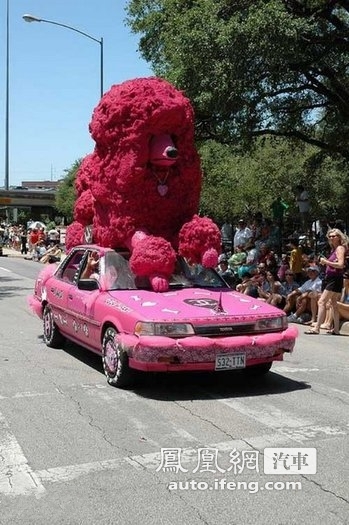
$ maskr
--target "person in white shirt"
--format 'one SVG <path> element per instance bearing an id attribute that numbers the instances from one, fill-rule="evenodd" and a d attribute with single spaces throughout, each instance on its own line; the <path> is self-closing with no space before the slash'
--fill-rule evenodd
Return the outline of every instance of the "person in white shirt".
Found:
<path id="1" fill-rule="evenodd" d="M 244 249 L 248 246 L 253 236 L 253 234 L 250 228 L 248 228 L 244 219 L 239 219 L 238 224 L 234 237 L 233 245 L 234 243 L 234 249 L 238 247 L 239 246 Z"/>
<path id="2" fill-rule="evenodd" d="M 322 280 L 319 276 L 320 271 L 318 266 L 313 265 L 307 268 L 307 272 L 309 279 L 304 282 L 301 286 L 287 295 L 284 310 L 287 313 L 291 312 L 296 307 L 296 311 L 288 316 L 288 321 L 290 322 L 303 323 L 301 316 L 305 311 L 311 311 L 313 317 L 314 304 L 310 304 L 312 300 L 317 302 L 318 297 L 321 292 L 322 284 Z"/>

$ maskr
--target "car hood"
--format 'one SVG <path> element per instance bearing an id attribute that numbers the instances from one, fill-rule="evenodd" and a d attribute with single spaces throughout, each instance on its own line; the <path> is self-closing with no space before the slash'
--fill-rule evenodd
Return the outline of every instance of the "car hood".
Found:
<path id="1" fill-rule="evenodd" d="M 109 292 L 110 300 L 118 308 L 138 316 L 138 318 L 146 320 L 166 321 L 191 320 L 204 320 L 217 318 L 221 323 L 222 320 L 239 322 L 248 321 L 264 318 L 277 317 L 284 315 L 282 311 L 264 302 L 230 289 L 218 290 L 213 290 L 193 288 L 178 290 L 173 290 L 163 293 L 141 290 L 135 290 L 113 291 Z"/>

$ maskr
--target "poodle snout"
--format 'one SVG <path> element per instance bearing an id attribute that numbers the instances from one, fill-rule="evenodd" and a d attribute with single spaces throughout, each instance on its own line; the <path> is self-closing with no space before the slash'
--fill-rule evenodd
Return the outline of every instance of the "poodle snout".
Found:
<path id="1" fill-rule="evenodd" d="M 178 151 L 173 142 L 172 137 L 168 134 L 160 134 L 152 137 L 150 144 L 150 161 L 153 165 L 162 166 L 169 166 L 175 163 L 178 157 Z"/>

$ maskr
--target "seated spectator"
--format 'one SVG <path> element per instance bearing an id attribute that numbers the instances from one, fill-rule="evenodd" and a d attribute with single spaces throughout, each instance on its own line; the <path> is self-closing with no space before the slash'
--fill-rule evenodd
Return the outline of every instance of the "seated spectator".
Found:
<path id="1" fill-rule="evenodd" d="M 241 277 L 244 272 L 247 272 L 254 276 L 257 267 L 257 263 L 258 253 L 259 253 L 256 248 L 253 247 L 249 250 L 248 250 L 246 259 L 245 263 L 237 267 L 235 267 L 235 273 L 237 269 L 237 273 L 240 279 Z"/>
<path id="2" fill-rule="evenodd" d="M 218 273 L 226 282 L 229 286 L 233 286 L 235 282 L 235 279 L 233 271 L 229 268 L 227 257 L 224 253 L 219 256 L 218 263 L 218 270 L 217 268 Z"/>
<path id="3" fill-rule="evenodd" d="M 287 273 L 289 270 L 289 265 L 288 258 L 287 254 L 281 254 L 281 259 L 277 273 L 278 277 L 278 278 L 281 282 L 285 282 Z M 294 275 L 292 271 L 290 273 L 294 278 Z"/>
<path id="4" fill-rule="evenodd" d="M 276 272 L 274 272 L 268 269 L 266 272 L 266 281 L 263 288 L 263 284 L 257 287 L 259 298 L 275 306 L 281 305 L 282 299 L 282 286 L 280 281 L 278 280 Z"/>
<path id="5" fill-rule="evenodd" d="M 43 240 L 39 240 L 34 246 L 32 254 L 32 259 L 36 261 L 40 261 L 45 254 L 47 250 L 45 245 L 45 241 Z"/>
<path id="6" fill-rule="evenodd" d="M 247 257 L 246 253 L 243 248 L 244 247 L 240 245 L 234 248 L 234 252 L 231 256 L 228 261 L 229 266 L 234 270 L 236 270 L 242 265 L 246 262 Z"/>
<path id="7" fill-rule="evenodd" d="M 260 298 L 260 294 L 259 290 L 266 292 L 269 290 L 269 284 L 266 278 L 266 269 L 264 264 L 260 264 L 252 273 L 251 284 L 253 287 L 251 291 L 250 295 L 257 298 Z"/>
<path id="8" fill-rule="evenodd" d="M 238 292 L 254 297 L 258 297 L 257 285 L 252 276 L 248 271 L 244 271 L 241 277 L 241 283 L 237 284 L 236 289 Z"/>
<path id="9" fill-rule="evenodd" d="M 284 311 L 289 314 L 288 319 L 289 322 L 294 322 L 303 323 L 301 316 L 304 312 L 311 312 L 311 298 L 314 302 L 314 294 L 312 297 L 311 292 L 321 293 L 322 281 L 319 276 L 319 268 L 316 266 L 309 266 L 307 269 L 308 276 L 309 278 L 299 287 L 286 296 L 286 304 L 284 308 Z"/>
<path id="10" fill-rule="evenodd" d="M 254 243 L 253 242 L 247 252 L 246 265 L 252 267 L 257 267 L 259 254 L 259 250 L 258 249 Z"/>
<path id="11" fill-rule="evenodd" d="M 259 281 L 257 282 L 262 282 L 265 280 L 266 268 L 265 264 L 263 263 L 259 263 L 254 273 L 253 274 L 254 280 Z"/>
<path id="12" fill-rule="evenodd" d="M 273 270 L 277 270 L 277 259 L 274 252 L 270 250 L 269 246 L 267 244 L 263 243 L 264 244 L 261 244 L 259 249 L 258 264 L 262 263 L 265 264 L 266 268 L 267 268 L 273 271 Z"/>
<path id="13" fill-rule="evenodd" d="M 45 253 L 42 257 L 41 256 L 40 262 L 44 264 L 49 263 L 53 263 L 60 262 L 62 254 L 62 251 L 58 244 L 51 243 L 50 244 Z"/>
<path id="14" fill-rule="evenodd" d="M 282 298 L 282 299 L 281 303 L 283 308 L 285 308 L 287 299 L 286 299 L 289 294 L 300 287 L 300 285 L 296 280 L 295 282 L 294 274 L 289 268 L 285 273 L 285 280 L 281 282 L 282 286 L 281 292 Z"/>

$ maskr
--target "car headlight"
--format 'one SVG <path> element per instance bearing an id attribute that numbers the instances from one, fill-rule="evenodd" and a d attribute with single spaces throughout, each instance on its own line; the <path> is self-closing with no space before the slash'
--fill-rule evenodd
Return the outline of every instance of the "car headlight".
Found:
<path id="1" fill-rule="evenodd" d="M 287 317 L 285 316 L 281 316 L 283 317 L 269 318 L 258 320 L 255 324 L 255 330 L 258 331 L 279 330 L 282 329 L 286 329 L 288 324 L 287 321 Z"/>
<path id="2" fill-rule="evenodd" d="M 135 330 L 135 334 L 141 336 L 155 336 L 178 337 L 184 337 L 190 335 L 194 335 L 194 330 L 192 324 L 182 323 L 169 323 L 147 322 L 142 322 L 140 321 L 136 323 Z"/>

